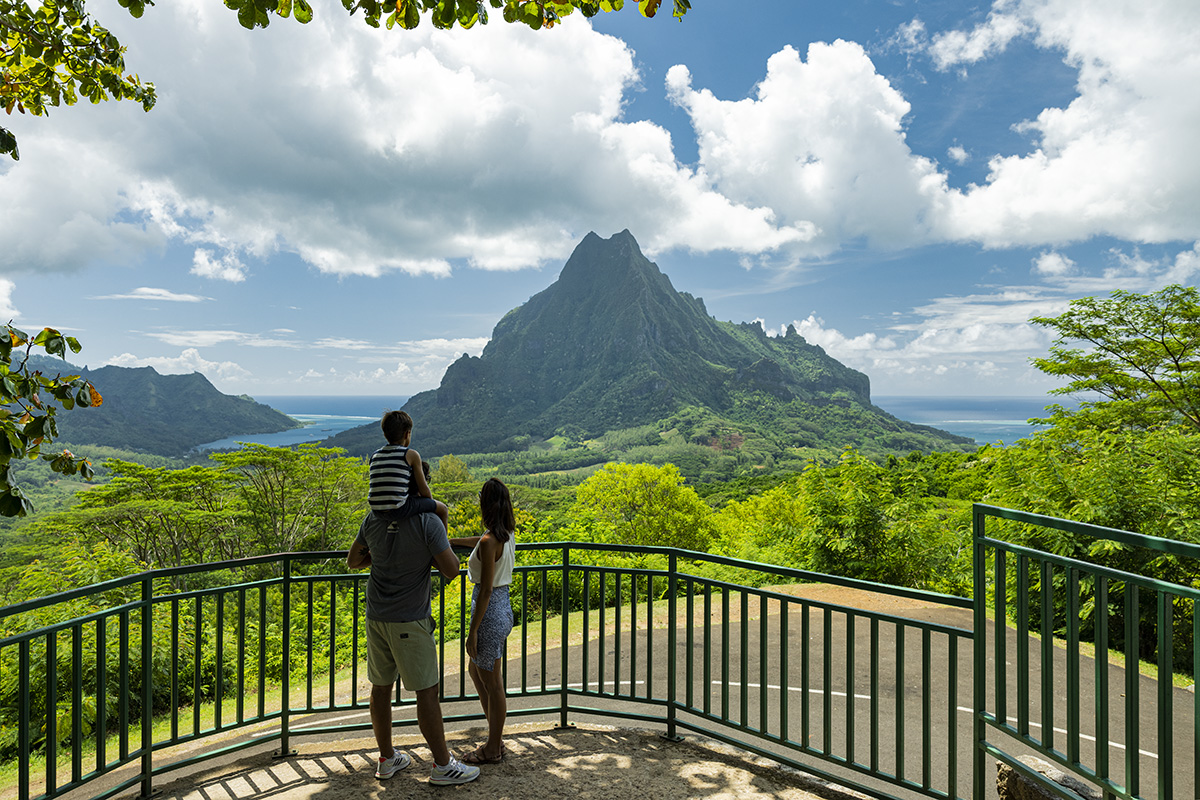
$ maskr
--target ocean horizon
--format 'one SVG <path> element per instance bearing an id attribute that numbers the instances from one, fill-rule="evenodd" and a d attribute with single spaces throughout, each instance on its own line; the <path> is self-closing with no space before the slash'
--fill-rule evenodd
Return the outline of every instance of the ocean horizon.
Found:
<path id="1" fill-rule="evenodd" d="M 1008 444 L 1030 435 L 1045 426 L 1032 425 L 1026 420 L 1045 415 L 1044 406 L 1063 401 L 1048 395 L 1004 397 L 880 395 L 872 398 L 873 404 L 903 420 L 929 426 L 974 439 L 977 444 Z M 197 446 L 196 450 L 211 450 L 237 447 L 239 443 L 255 443 L 279 447 L 323 440 L 342 431 L 377 421 L 385 411 L 402 407 L 409 397 L 398 395 L 333 396 L 325 395 L 261 395 L 254 399 L 304 423 L 304 427 L 276 433 L 239 435 Z"/>
<path id="2" fill-rule="evenodd" d="M 1010 444 L 1019 439 L 1025 438 L 1047 426 L 1028 423 L 1029 419 L 1046 417 L 1045 406 L 1057 403 L 1067 406 L 1073 405 L 1069 400 L 1048 395 L 999 397 L 881 395 L 871 399 L 874 405 L 906 421 L 929 426 L 974 439 L 978 445 L 991 444 Z"/>

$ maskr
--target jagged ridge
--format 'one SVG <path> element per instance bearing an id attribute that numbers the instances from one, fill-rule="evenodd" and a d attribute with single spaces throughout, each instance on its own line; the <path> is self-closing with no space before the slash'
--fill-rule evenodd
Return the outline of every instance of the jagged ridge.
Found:
<path id="1" fill-rule="evenodd" d="M 797 403 L 852 403 L 885 420 L 888 428 L 909 426 L 872 407 L 867 376 L 840 363 L 789 327 L 785 336 L 768 337 L 760 325 L 720 322 L 709 316 L 702 300 L 676 291 L 669 280 L 643 253 L 627 229 L 606 240 L 592 232 L 577 246 L 555 283 L 503 317 L 480 357 L 463 356 L 448 368 L 438 389 L 414 395 L 404 407 L 415 419 L 418 446 L 424 455 L 495 452 L 510 449 L 515 435 L 546 439 L 559 433 L 583 439 L 611 431 L 654 423 L 688 407 L 702 407 L 736 420 L 748 405 L 771 406 L 778 415 Z M 327 442 L 363 454 L 378 445 L 379 432 L 357 429 L 340 434 Z M 945 433 L 946 444 L 968 441 Z"/>

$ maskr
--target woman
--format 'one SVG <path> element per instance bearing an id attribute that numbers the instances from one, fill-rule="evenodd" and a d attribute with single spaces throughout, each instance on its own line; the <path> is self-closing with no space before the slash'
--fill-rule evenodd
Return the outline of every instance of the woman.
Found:
<path id="1" fill-rule="evenodd" d="M 502 663 L 507 638 L 513 627 L 513 616 L 509 593 L 515 556 L 515 519 L 509 490 L 501 481 L 493 478 L 485 482 L 480 492 L 480 509 L 485 532 L 482 536 L 451 539 L 452 546 L 474 547 L 468 561 L 468 575 L 474 585 L 471 606 L 470 630 L 465 645 L 470 661 L 468 668 L 488 722 L 488 740 L 461 760 L 469 764 L 487 764 L 500 762 L 505 753 L 502 738 L 507 709 Z"/>

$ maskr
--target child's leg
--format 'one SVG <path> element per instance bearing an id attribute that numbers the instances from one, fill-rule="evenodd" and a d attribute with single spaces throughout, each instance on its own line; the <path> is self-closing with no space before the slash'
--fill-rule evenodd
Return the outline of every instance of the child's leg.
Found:
<path id="1" fill-rule="evenodd" d="M 448 507 L 442 501 L 434 501 L 436 504 L 436 510 L 435 512 L 441 520 L 448 533 L 449 530 Z"/>

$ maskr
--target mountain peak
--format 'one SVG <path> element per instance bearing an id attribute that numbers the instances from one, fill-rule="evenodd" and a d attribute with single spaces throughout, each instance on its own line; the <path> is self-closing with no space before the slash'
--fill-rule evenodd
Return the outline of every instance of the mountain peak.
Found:
<path id="1" fill-rule="evenodd" d="M 501 318 L 480 358 L 461 358 L 448 368 L 439 389 L 413 396 L 405 407 L 422 431 L 423 453 L 478 452 L 500 449 L 511 436 L 549 437 L 567 428 L 592 435 L 658 421 L 685 407 L 703 407 L 724 412 L 755 394 L 786 402 L 841 390 L 869 405 L 869 380 L 794 335 L 784 337 L 748 336 L 738 326 L 713 320 L 699 299 L 675 290 L 667 276 L 645 257 L 631 231 L 624 230 L 606 239 L 591 232 L 578 244 L 553 284 Z"/>
<path id="2" fill-rule="evenodd" d="M 684 458 L 695 473 L 713 452 L 739 448 L 744 441 L 774 442 L 780 456 L 792 458 L 809 448 L 863 444 L 876 433 L 883 437 L 874 447 L 904 452 L 928 446 L 939 434 L 922 432 L 871 407 L 869 379 L 806 341 L 793 325 L 781 336 L 768 336 L 760 324 L 720 322 L 710 317 L 701 300 L 674 290 L 668 278 L 643 255 L 633 235 L 627 229 L 606 239 L 590 232 L 576 247 L 554 283 L 508 313 L 496 324 L 490 341 L 479 357 L 463 356 L 448 367 L 438 389 L 412 396 L 403 408 L 412 416 L 423 455 L 512 452 L 558 469 L 609 456 L 583 443 L 617 431 L 632 454 L 666 445 L 673 457 Z M 362 455 L 377 447 L 378 426 L 366 426 L 334 436 L 328 443 Z M 723 440 L 712 431 L 736 431 Z"/>
<path id="3" fill-rule="evenodd" d="M 561 271 L 557 283 L 551 287 L 575 296 L 610 290 L 617 284 L 630 281 L 660 285 L 664 282 L 669 290 L 670 283 L 656 266 L 644 256 L 637 242 L 629 230 L 625 229 L 605 240 L 592 231 L 577 245 Z"/>

